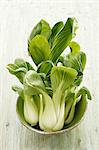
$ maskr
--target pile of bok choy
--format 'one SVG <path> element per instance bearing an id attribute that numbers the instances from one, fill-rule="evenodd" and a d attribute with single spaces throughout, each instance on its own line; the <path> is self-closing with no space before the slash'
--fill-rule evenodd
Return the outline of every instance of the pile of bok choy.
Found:
<path id="1" fill-rule="evenodd" d="M 45 20 L 41 20 L 33 29 L 29 37 L 28 42 L 28 52 L 36 66 L 36 69 L 28 62 L 20 58 L 15 59 L 14 64 L 7 64 L 7 68 L 11 74 L 15 75 L 18 78 L 22 85 L 22 87 L 17 86 L 13 86 L 12 89 L 19 94 L 19 97 L 23 100 L 24 104 L 22 108 L 25 120 L 29 125 L 34 127 L 39 126 L 39 129 L 46 131 L 55 131 L 60 130 L 67 127 L 75 121 L 75 112 L 79 110 L 83 109 L 83 105 L 87 105 L 87 99 L 91 100 L 91 95 L 89 91 L 86 87 L 80 87 L 83 77 L 83 72 L 85 68 L 86 62 L 86 53 L 82 52 L 79 44 L 73 40 L 76 35 L 76 32 L 78 28 L 78 21 L 74 18 L 68 18 L 65 24 L 61 21 L 56 23 L 52 28 L 49 25 Z M 66 55 L 62 52 L 68 47 L 71 51 Z M 79 112 L 76 116 L 76 120 L 80 116 Z M 80 101 L 82 105 L 78 105 Z"/>

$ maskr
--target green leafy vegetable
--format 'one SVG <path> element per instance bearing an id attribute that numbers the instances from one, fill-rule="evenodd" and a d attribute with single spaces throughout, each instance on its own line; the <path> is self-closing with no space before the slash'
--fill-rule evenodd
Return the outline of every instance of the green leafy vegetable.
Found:
<path id="1" fill-rule="evenodd" d="M 87 97 L 90 101 L 92 98 L 90 92 L 86 87 L 82 87 L 78 92 L 76 95 L 77 98 L 82 95 L 84 96 L 88 96 Z"/>
<path id="2" fill-rule="evenodd" d="M 87 106 L 87 101 L 92 99 L 91 95 L 89 91 L 86 87 L 78 88 L 83 79 L 83 73 L 85 68 L 86 62 L 86 54 L 81 51 L 80 45 L 76 42 L 71 40 L 76 36 L 76 31 L 78 28 L 78 21 L 74 18 L 68 18 L 65 24 L 61 21 L 57 22 L 52 28 L 49 25 L 46 21 L 42 19 L 33 29 L 29 37 L 28 42 L 28 50 L 29 54 L 32 58 L 33 61 L 36 66 L 35 71 L 30 63 L 24 60 L 19 58 L 15 60 L 13 64 L 8 64 L 7 67 L 10 73 L 16 76 L 22 84 L 22 87 L 17 86 L 13 86 L 12 89 L 17 92 L 19 96 L 16 107 L 17 113 L 20 120 L 25 126 L 29 128 L 33 128 L 36 130 L 43 130 L 47 132 L 53 132 L 67 128 L 72 128 L 78 125 L 82 119 L 85 113 Z M 69 46 L 70 52 L 66 56 L 63 52 Z"/>
<path id="3" fill-rule="evenodd" d="M 39 34 L 44 36 L 45 38 L 49 39 L 49 38 L 51 34 L 51 29 L 49 25 L 46 21 L 42 19 L 33 29 L 31 33 L 29 38 L 29 42 L 37 35 Z"/>
<path id="4" fill-rule="evenodd" d="M 64 25 L 65 24 L 61 21 L 59 22 L 58 22 L 53 26 L 50 38 L 49 37 L 49 42 L 52 48 L 54 40 L 54 39 L 56 36 L 62 29 Z"/>
<path id="5" fill-rule="evenodd" d="M 18 93 L 18 94 L 24 101 L 24 90 L 20 87 L 16 86 L 12 86 L 12 90 Z"/>
<path id="6" fill-rule="evenodd" d="M 70 42 L 75 35 L 76 31 L 78 27 L 78 26 L 77 22 L 75 18 L 68 18 L 68 19 L 62 30 L 58 33 L 54 40 L 52 50 L 50 55 L 50 59 L 54 62 L 57 60 L 60 55 L 64 50 L 70 43 Z"/>
<path id="7" fill-rule="evenodd" d="M 61 87 L 63 91 L 64 92 L 73 82 L 77 75 L 77 71 L 71 68 L 62 66 L 63 67 L 55 67 L 57 66 L 53 67 L 51 73 L 51 77 L 52 87 L 53 91 L 57 91 L 56 90 L 61 84 Z"/>
<path id="8" fill-rule="evenodd" d="M 39 115 L 38 114 L 38 109 L 36 104 L 32 96 L 29 96 L 25 95 L 24 102 L 24 117 L 27 122 L 33 126 L 37 124 L 38 122 Z"/>
<path id="9" fill-rule="evenodd" d="M 24 78 L 24 90 L 26 95 L 33 95 L 40 94 L 42 91 L 43 89 L 45 92 L 45 87 L 43 82 L 40 76 L 36 71 L 31 70 L 29 71 L 28 71 Z"/>
<path id="10" fill-rule="evenodd" d="M 77 42 L 73 41 L 71 42 L 70 42 L 69 46 L 71 51 L 71 55 L 74 55 L 80 51 L 80 46 Z"/>
<path id="11" fill-rule="evenodd" d="M 56 115 L 54 104 L 49 95 L 45 93 L 42 93 L 42 99 L 40 100 L 41 102 L 41 106 L 40 104 L 41 108 L 40 106 L 41 111 L 40 109 L 39 124 L 41 129 L 47 131 L 52 131 L 55 125 L 57 120 Z M 45 103 L 45 108 L 44 106 Z"/>
<path id="12" fill-rule="evenodd" d="M 73 103 L 74 97 L 75 94 L 70 92 L 67 96 L 66 99 L 66 106 L 64 118 L 66 120 L 69 114 L 71 107 Z"/>
<path id="13" fill-rule="evenodd" d="M 58 120 L 58 121 L 54 129 L 54 130 L 58 130 L 62 128 L 64 123 L 65 107 L 65 93 L 66 91 L 70 86 L 73 82 L 77 75 L 77 74 L 76 70 L 72 69 L 73 68 L 59 67 L 53 67 L 51 73 L 51 83 L 53 91 L 53 100 L 55 105 L 56 113 Z"/>
<path id="14" fill-rule="evenodd" d="M 80 101 L 76 104 L 74 116 L 73 120 L 68 124 L 65 125 L 64 128 L 74 127 L 78 125 L 83 118 L 87 107 L 87 103 L 86 99 L 83 98 L 85 97 L 81 97 Z"/>
<path id="15" fill-rule="evenodd" d="M 65 124 L 68 124 L 73 120 L 75 111 L 76 99 L 74 99 L 73 102 L 73 104 L 72 104 L 68 115 L 66 121 L 65 119 Z"/>
<path id="16" fill-rule="evenodd" d="M 24 100 L 20 97 L 19 96 L 17 102 L 16 106 L 16 110 L 19 118 L 21 122 L 25 125 L 29 127 L 29 124 L 25 121 L 24 114 L 24 108 L 23 110 L 24 106 Z"/>
<path id="17" fill-rule="evenodd" d="M 53 102 L 50 97 L 47 93 L 45 89 L 45 87 L 42 80 L 38 74 L 34 71 L 30 71 L 26 74 L 24 82 L 25 86 L 29 85 L 28 86 L 27 89 L 26 87 L 25 93 L 26 95 L 27 93 L 27 91 L 26 90 L 29 90 L 28 93 L 29 96 L 30 87 L 32 92 L 30 92 L 30 95 L 32 95 L 32 93 L 36 95 L 36 94 L 40 94 L 42 95 L 42 99 L 40 99 L 40 123 L 41 129 L 46 130 L 51 130 L 53 127 L 54 121 L 56 124 L 56 119 L 55 115 L 56 116 Z M 53 114 L 53 118 L 52 116 L 50 112 L 50 110 Z M 43 105 L 45 105 L 44 107 L 43 109 Z M 42 126 L 43 124 L 43 128 Z"/>
<path id="18" fill-rule="evenodd" d="M 53 127 L 53 131 L 61 130 L 63 128 L 64 124 L 64 120 L 65 108 L 65 102 L 63 101 L 60 107 L 59 115 L 57 117 L 57 122 L 54 128 Z"/>
<path id="19" fill-rule="evenodd" d="M 52 61 L 48 60 L 46 61 L 44 61 L 38 65 L 37 73 L 38 72 L 43 73 L 47 74 L 46 75 L 50 73 L 51 70 L 54 65 Z"/>
<path id="20" fill-rule="evenodd" d="M 19 59 L 15 59 L 14 64 L 9 64 L 8 63 L 7 68 L 11 74 L 15 75 L 20 81 L 22 83 L 23 83 L 23 79 L 25 75 L 28 70 L 34 70 L 31 64 L 27 62 L 22 59 L 18 58 Z"/>
<path id="21" fill-rule="evenodd" d="M 43 61 L 47 60 L 49 58 L 50 50 L 51 52 L 49 44 L 45 37 L 41 35 L 36 35 L 31 41 L 29 44 L 29 48 L 28 49 L 30 54 L 32 58 L 35 63 L 36 65 L 37 63 L 37 65 Z"/>
<path id="22" fill-rule="evenodd" d="M 86 61 L 86 57 L 85 53 L 81 52 L 82 51 L 75 53 L 77 51 L 74 52 L 73 50 L 68 56 L 67 54 L 67 56 L 64 60 L 64 64 L 66 67 L 70 67 L 75 69 L 76 71 L 77 69 L 78 75 L 75 81 L 75 85 L 79 86 L 82 80 L 83 76 L 83 72 L 85 67 Z M 73 52 L 73 55 L 72 53 Z"/>

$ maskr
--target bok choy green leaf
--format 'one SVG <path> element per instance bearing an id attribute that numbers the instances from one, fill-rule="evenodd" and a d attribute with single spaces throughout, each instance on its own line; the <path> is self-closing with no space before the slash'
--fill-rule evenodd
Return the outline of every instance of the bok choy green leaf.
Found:
<path id="1" fill-rule="evenodd" d="M 54 40 L 52 50 L 50 55 L 50 59 L 54 62 L 56 61 L 61 54 L 65 49 L 68 45 L 69 47 L 70 42 L 74 37 L 76 33 L 77 27 L 78 29 L 78 24 L 76 19 L 74 18 L 68 18 L 68 19 L 62 30 L 58 33 Z"/>
<path id="2" fill-rule="evenodd" d="M 7 68 L 11 74 L 15 75 L 19 80 L 22 84 L 23 82 L 23 80 L 25 75 L 28 70 L 34 70 L 32 66 L 29 62 L 22 60 L 24 59 L 17 58 L 19 59 L 15 59 L 14 64 L 9 64 L 8 63 Z"/>
<path id="3" fill-rule="evenodd" d="M 38 65 L 39 64 L 43 61 L 47 60 L 49 57 L 51 51 L 50 48 L 49 44 L 47 40 L 44 36 L 40 35 L 36 35 L 31 41 L 29 44 L 29 45 L 28 49 L 30 54 L 32 58 L 36 65 L 37 64 Z"/>
<path id="4" fill-rule="evenodd" d="M 29 39 L 29 43 L 36 35 L 40 34 L 38 35 L 42 35 L 46 38 L 49 39 L 49 38 L 51 34 L 51 29 L 48 23 L 43 19 L 33 28 L 33 29 L 31 33 Z"/>

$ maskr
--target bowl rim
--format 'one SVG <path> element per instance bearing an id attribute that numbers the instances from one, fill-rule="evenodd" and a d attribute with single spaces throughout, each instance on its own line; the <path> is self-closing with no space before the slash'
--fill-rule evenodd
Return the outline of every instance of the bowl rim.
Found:
<path id="1" fill-rule="evenodd" d="M 22 125 L 31 131 L 35 132 L 41 135 L 55 135 L 64 133 L 70 131 L 79 125 L 85 117 L 86 112 L 88 105 L 87 103 L 86 109 L 82 117 L 79 122 L 72 126 L 65 129 L 64 129 L 57 131 L 53 132 L 53 131 L 50 132 L 36 129 L 28 125 L 24 124 L 20 118 L 18 113 L 16 108 L 16 111 L 18 118 Z M 16 104 L 17 106 L 18 99 L 17 97 L 17 101 Z"/>
<path id="2" fill-rule="evenodd" d="M 41 130 L 36 129 L 27 125 L 23 124 L 21 120 L 19 119 L 21 123 L 23 126 L 31 131 L 35 132 L 41 135 L 53 135 L 62 134 L 66 132 L 68 132 L 77 127 L 81 122 L 84 118 L 83 116 L 82 118 L 78 123 L 73 126 L 69 127 L 68 128 L 57 131 L 53 132 L 49 132 Z M 18 116 L 18 118 L 19 118 L 19 117 Z"/>

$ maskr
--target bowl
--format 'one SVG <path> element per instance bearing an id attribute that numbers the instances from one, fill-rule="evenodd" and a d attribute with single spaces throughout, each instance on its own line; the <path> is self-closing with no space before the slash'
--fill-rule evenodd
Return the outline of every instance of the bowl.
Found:
<path id="1" fill-rule="evenodd" d="M 24 126 L 32 132 L 34 132 L 38 133 L 42 135 L 52 135 L 61 134 L 69 131 L 73 129 L 79 125 L 84 118 L 86 110 L 87 110 L 87 102 L 86 100 L 82 100 L 80 101 L 76 104 L 75 113 L 73 121 L 69 124 L 63 127 L 63 129 L 59 131 L 54 132 L 50 132 L 42 131 L 39 127 L 38 125 L 34 127 L 31 126 L 25 121 L 23 111 L 24 100 L 20 97 L 18 97 L 16 105 L 16 110 L 18 117 L 20 121 L 23 125 Z"/>

